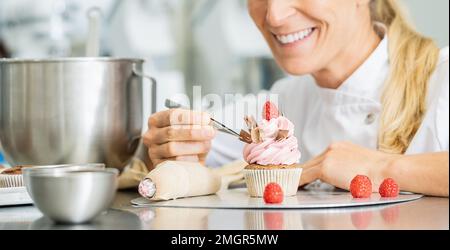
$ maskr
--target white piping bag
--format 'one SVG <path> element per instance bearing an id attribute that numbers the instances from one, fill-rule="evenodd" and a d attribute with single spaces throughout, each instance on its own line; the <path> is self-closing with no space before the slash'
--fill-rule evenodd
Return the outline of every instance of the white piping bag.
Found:
<path id="1" fill-rule="evenodd" d="M 139 193 L 144 197 L 153 201 L 163 201 L 190 197 L 210 195 L 219 192 L 221 185 L 221 177 L 210 169 L 198 163 L 173 161 L 167 161 L 157 166 L 154 170 L 149 173 L 139 186 Z"/>

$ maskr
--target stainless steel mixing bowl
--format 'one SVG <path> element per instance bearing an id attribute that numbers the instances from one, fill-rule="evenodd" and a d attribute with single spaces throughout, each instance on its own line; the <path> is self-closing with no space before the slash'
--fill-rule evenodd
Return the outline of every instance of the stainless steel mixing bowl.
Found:
<path id="1" fill-rule="evenodd" d="M 117 190 L 118 180 L 118 169 L 98 169 L 70 170 L 66 169 L 55 169 L 51 170 L 47 169 L 43 171 L 28 172 L 28 176 L 25 182 L 27 189 L 37 208 L 46 216 L 59 223 L 79 224 L 88 222 L 92 220 L 102 212 L 109 208 L 115 196 Z"/>
<path id="2" fill-rule="evenodd" d="M 95 162 L 104 163 L 109 167 L 122 168 L 129 162 L 139 145 L 143 121 L 143 79 L 148 78 L 152 84 L 152 93 L 148 95 L 152 100 L 152 111 L 156 108 L 155 101 L 156 85 L 153 79 L 142 75 L 143 61 L 138 59 L 88 58 L 64 58 L 60 59 L 29 60 L 11 59 L 0 59 L 0 139 L 6 158 L 11 165 L 46 165 Z"/>
<path id="3" fill-rule="evenodd" d="M 35 175 L 39 175 L 48 174 L 52 175 L 63 172 L 74 171 L 96 171 L 103 170 L 106 168 L 104 164 L 67 164 L 65 165 L 58 165 L 36 166 L 31 166 L 22 169 L 22 173 L 25 184 L 30 182 L 30 176 Z M 27 185 L 27 190 L 31 198 L 32 194 Z"/>

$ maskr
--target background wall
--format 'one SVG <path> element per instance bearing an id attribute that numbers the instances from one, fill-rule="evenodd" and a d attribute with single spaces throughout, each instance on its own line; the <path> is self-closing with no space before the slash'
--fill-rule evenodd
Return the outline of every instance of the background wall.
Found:
<path id="1" fill-rule="evenodd" d="M 414 22 L 417 26 L 420 31 L 434 38 L 438 42 L 441 47 L 448 46 L 449 44 L 449 0 L 402 0 L 405 4 L 410 10 L 410 14 Z"/>
<path id="2" fill-rule="evenodd" d="M 106 56 L 146 58 L 147 62 L 145 72 L 159 79 L 158 98 L 159 109 L 163 109 L 164 99 L 183 92 L 190 93 L 193 85 L 202 85 L 204 94 L 247 93 L 270 88 L 273 82 L 284 76 L 274 62 L 264 41 L 247 14 L 246 5 L 247 0 L 77 0 L 0 0 L 0 56 L 29 57 L 83 56 L 87 30 L 86 11 L 92 7 L 99 7 L 103 11 L 102 34 L 102 54 Z M 409 9 L 412 19 L 421 32 L 434 38 L 442 48 L 449 45 L 449 0 L 401 0 Z M 149 88 L 147 84 L 144 93 L 145 106 L 150 108 Z M 145 108 L 145 116 L 149 115 L 149 108 Z"/>
<path id="3" fill-rule="evenodd" d="M 86 10 L 95 5 L 103 10 L 104 16 L 102 24 L 102 54 L 106 56 L 146 58 L 146 72 L 156 77 L 161 83 L 158 103 L 163 104 L 165 97 L 177 92 L 186 92 L 190 94 L 193 85 L 202 85 L 203 94 L 248 93 L 270 88 L 273 83 L 284 75 L 274 62 L 267 46 L 249 17 L 247 11 L 247 0 L 95 0 L 0 0 L 0 56 L 27 57 L 83 56 L 87 30 Z M 403 2 L 408 8 L 413 21 L 421 32 L 434 38 L 442 48 L 449 45 L 449 0 L 397 0 Z"/>

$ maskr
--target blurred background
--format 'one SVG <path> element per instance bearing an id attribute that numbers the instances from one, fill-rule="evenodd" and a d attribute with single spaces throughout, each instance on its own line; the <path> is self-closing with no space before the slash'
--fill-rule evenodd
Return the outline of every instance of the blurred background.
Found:
<path id="1" fill-rule="evenodd" d="M 19 57 L 83 56 L 87 36 L 88 24 L 86 12 L 90 7 L 97 6 L 102 10 L 101 42 L 101 53 L 106 56 L 125 57 L 138 57 L 147 59 L 148 73 L 158 76 L 159 81 L 169 89 L 182 91 L 189 89 L 191 85 L 202 85 L 204 91 L 222 94 L 234 92 L 247 93 L 269 88 L 274 81 L 284 75 L 276 67 L 264 42 L 248 16 L 246 8 L 246 0 L 97 0 L 1 0 L 0 5 L 0 30 L 1 52 L 4 56 Z M 425 1 L 421 0 L 405 0 L 404 3 L 410 8 L 410 12 L 419 30 L 435 38 L 442 47 L 448 45 L 449 29 L 448 0 Z"/>
<path id="2" fill-rule="evenodd" d="M 269 88 L 275 80 L 283 76 L 274 63 L 267 47 L 248 16 L 246 8 L 246 0 L 64 0 L 1 0 L 0 5 L 0 55 L 13 57 L 83 56 L 88 30 L 88 21 L 86 13 L 89 8 L 96 6 L 102 10 L 101 35 L 101 53 L 106 56 L 125 57 L 138 57 L 147 59 L 147 73 L 156 76 L 160 82 L 162 92 L 180 92 L 192 89 L 191 85 L 202 85 L 204 93 L 247 93 Z M 435 39 L 442 46 L 448 46 L 449 28 L 448 0 L 403 0 L 409 8 L 411 15 L 419 30 Z"/>
<path id="3" fill-rule="evenodd" d="M 124 57 L 139 57 L 147 60 L 146 73 L 159 79 L 158 94 L 158 107 L 162 109 L 164 99 L 175 93 L 190 93 L 193 85 L 202 85 L 202 95 L 210 93 L 224 94 L 229 93 L 249 93 L 270 88 L 274 81 L 283 77 L 283 73 L 277 68 L 263 39 L 254 26 L 246 11 L 246 0 L 53 0 L 1 0 L 0 5 L 0 57 L 40 58 L 45 57 L 84 56 L 88 30 L 87 10 L 95 6 L 102 10 L 100 30 L 101 38 L 101 54 L 105 56 Z M 449 44 L 449 0 L 404 0 L 405 5 L 409 8 L 411 16 L 420 31 L 434 38 L 442 48 Z"/>

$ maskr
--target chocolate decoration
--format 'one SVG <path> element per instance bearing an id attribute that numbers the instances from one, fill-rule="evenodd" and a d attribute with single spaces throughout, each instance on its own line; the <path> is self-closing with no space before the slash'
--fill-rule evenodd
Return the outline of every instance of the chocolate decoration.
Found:
<path id="1" fill-rule="evenodd" d="M 289 134 L 289 131 L 287 130 L 280 130 L 278 133 L 278 134 L 276 138 L 277 141 L 279 141 L 283 140 L 287 138 Z"/>
<path id="2" fill-rule="evenodd" d="M 253 129 L 251 132 L 251 136 L 253 143 L 254 143 L 258 144 L 263 142 L 264 135 L 262 131 L 257 127 L 258 128 Z"/>
<path id="3" fill-rule="evenodd" d="M 251 137 L 250 133 L 246 132 L 248 131 L 242 130 L 241 129 L 240 136 L 240 140 L 248 144 L 254 143 L 253 142 L 253 141 Z"/>
<path id="4" fill-rule="evenodd" d="M 258 125 L 254 117 L 252 116 L 246 116 L 244 119 L 246 123 L 249 130 L 250 131 L 258 127 Z"/>

